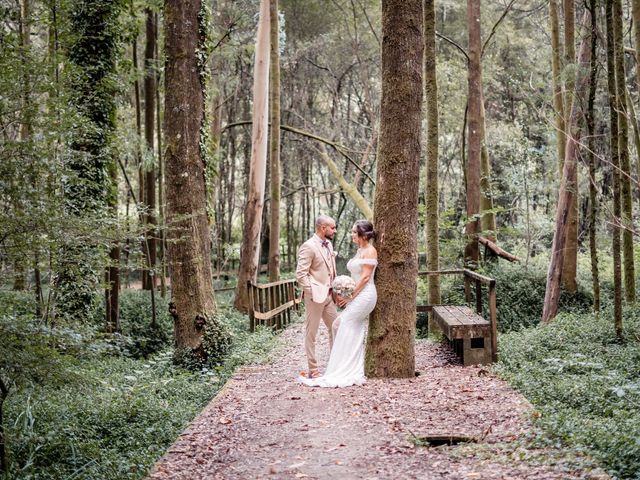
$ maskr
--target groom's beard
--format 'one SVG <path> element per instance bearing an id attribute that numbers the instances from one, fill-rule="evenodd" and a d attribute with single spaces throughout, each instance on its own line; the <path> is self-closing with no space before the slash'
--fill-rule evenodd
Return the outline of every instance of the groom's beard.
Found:
<path id="1" fill-rule="evenodd" d="M 333 241 L 335 234 L 336 233 L 332 233 L 330 234 L 325 234 L 325 239 L 332 241 Z"/>

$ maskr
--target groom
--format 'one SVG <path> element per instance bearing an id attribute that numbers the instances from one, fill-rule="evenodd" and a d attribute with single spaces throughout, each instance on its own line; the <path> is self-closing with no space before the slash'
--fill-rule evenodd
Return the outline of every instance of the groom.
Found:
<path id="1" fill-rule="evenodd" d="M 331 350 L 333 339 L 332 325 L 337 316 L 337 310 L 331 294 L 331 284 L 336 275 L 335 259 L 331 242 L 334 237 L 336 230 L 335 220 L 328 216 L 322 215 L 315 220 L 315 234 L 300 247 L 298 254 L 298 262 L 296 270 L 296 278 L 303 291 L 303 296 L 305 304 L 305 322 L 304 326 L 305 338 L 304 344 L 309 368 L 308 377 L 313 378 L 320 376 L 315 353 L 316 338 L 321 318 L 327 327 L 329 335 L 329 346 Z"/>

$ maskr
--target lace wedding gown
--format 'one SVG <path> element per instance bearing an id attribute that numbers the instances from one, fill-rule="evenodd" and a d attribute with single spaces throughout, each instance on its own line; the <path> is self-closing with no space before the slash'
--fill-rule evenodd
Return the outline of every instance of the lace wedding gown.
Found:
<path id="1" fill-rule="evenodd" d="M 374 270 L 367 284 L 346 306 L 336 321 L 340 321 L 338 329 L 331 352 L 327 368 L 323 376 L 316 378 L 310 378 L 300 377 L 300 381 L 308 386 L 331 387 L 344 387 L 364 384 L 366 380 L 364 373 L 364 342 L 368 316 L 376 305 L 377 295 L 373 274 L 377 265 L 377 260 L 352 258 L 348 263 L 347 267 L 357 285 L 362 273 L 362 265 L 374 265 Z"/>

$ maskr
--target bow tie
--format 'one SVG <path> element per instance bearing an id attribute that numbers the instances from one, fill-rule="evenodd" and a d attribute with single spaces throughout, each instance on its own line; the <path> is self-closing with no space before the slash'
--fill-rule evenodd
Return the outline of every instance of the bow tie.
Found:
<path id="1" fill-rule="evenodd" d="M 322 243 L 322 246 L 328 249 L 329 247 L 329 241 L 325 240 L 324 240 L 320 243 Z"/>

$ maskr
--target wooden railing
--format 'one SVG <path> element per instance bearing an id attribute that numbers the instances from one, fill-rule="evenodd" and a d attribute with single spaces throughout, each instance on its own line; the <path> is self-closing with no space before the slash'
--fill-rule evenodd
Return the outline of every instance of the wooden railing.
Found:
<path id="1" fill-rule="evenodd" d="M 488 286 L 488 301 L 489 319 L 491 326 L 491 342 L 493 361 L 497 361 L 497 324 L 496 301 L 496 280 L 479 274 L 473 271 L 466 269 L 458 269 L 454 270 L 432 271 L 419 272 L 419 276 L 448 275 L 464 275 L 465 301 L 470 304 L 472 303 L 472 282 L 475 286 L 475 304 L 476 312 L 483 317 L 482 285 Z M 430 312 L 434 305 L 420 305 L 416 307 L 418 312 Z"/>
<path id="2" fill-rule="evenodd" d="M 250 281 L 248 282 L 249 304 L 249 326 L 251 331 L 254 331 L 257 325 L 264 325 L 280 329 L 291 322 L 291 309 L 298 311 L 301 300 L 296 294 L 296 280 L 283 280 L 266 284 L 257 285 Z"/>

